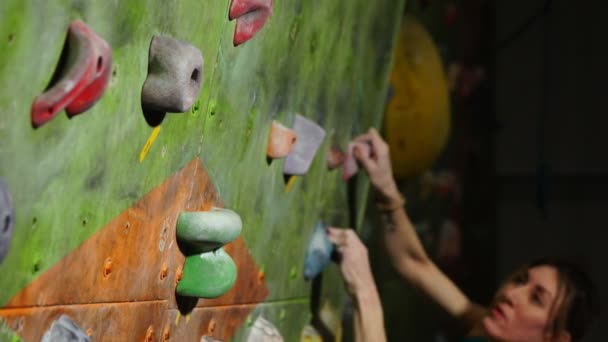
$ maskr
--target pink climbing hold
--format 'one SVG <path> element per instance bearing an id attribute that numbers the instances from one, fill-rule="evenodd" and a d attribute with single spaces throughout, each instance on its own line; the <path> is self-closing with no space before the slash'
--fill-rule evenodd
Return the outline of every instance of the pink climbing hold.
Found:
<path id="1" fill-rule="evenodd" d="M 344 164 L 345 155 L 344 154 L 338 147 L 334 146 L 331 146 L 326 158 L 327 164 L 328 169 L 331 170 L 335 169 L 339 167 Z"/>
<path id="2" fill-rule="evenodd" d="M 355 142 L 351 142 L 348 146 L 348 150 L 345 159 L 343 169 L 343 178 L 345 181 L 349 179 L 357 173 L 359 169 L 357 162 L 353 154 L 355 146 L 362 155 L 370 156 L 371 151 L 370 147 L 367 143 Z"/>
<path id="3" fill-rule="evenodd" d="M 32 127 L 37 128 L 54 118 L 58 112 L 64 109 L 69 117 L 82 113 L 94 105 L 102 96 L 107 86 L 111 69 L 111 49 L 107 42 L 97 35 L 85 24 L 79 20 L 75 20 L 69 26 L 66 40 L 58 66 L 46 91 L 34 99 L 31 110 Z"/>
<path id="4" fill-rule="evenodd" d="M 230 20 L 236 20 L 236 26 L 232 45 L 237 46 L 251 39 L 265 24 L 270 15 L 272 14 L 273 0 L 231 0 L 229 15 Z"/>

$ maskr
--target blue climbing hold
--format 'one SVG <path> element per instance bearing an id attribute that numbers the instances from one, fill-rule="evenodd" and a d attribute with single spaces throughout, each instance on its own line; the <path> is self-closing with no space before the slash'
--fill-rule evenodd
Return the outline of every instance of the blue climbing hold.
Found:
<path id="1" fill-rule="evenodd" d="M 334 249 L 334 245 L 328 235 L 328 226 L 324 222 L 320 221 L 316 226 L 309 243 L 305 259 L 304 272 L 304 278 L 307 280 L 311 280 L 324 270 L 324 269 L 330 261 Z"/>

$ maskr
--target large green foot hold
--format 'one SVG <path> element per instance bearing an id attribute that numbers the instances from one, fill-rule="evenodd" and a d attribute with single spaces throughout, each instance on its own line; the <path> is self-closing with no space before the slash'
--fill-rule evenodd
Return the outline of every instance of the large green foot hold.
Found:
<path id="1" fill-rule="evenodd" d="M 178 295 L 203 298 L 215 298 L 220 296 L 227 292 L 234 284 L 237 274 L 237 269 L 235 263 L 231 258 L 222 248 L 214 251 L 186 257 L 186 260 L 183 269 L 183 275 L 176 289 Z"/>
<path id="2" fill-rule="evenodd" d="M 177 224 L 177 236 L 181 244 L 188 250 L 188 254 L 197 254 L 211 251 L 220 247 L 236 239 L 240 234 L 242 227 L 242 222 L 240 216 L 233 211 L 226 209 L 214 208 L 210 211 L 192 212 L 184 212 L 180 214 Z"/>

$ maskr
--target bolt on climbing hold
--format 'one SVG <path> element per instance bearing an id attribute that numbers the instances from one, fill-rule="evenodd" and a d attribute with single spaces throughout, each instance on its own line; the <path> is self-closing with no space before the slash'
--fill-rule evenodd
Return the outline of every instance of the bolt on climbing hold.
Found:
<path id="1" fill-rule="evenodd" d="M 79 20 L 75 20 L 69 26 L 67 36 L 58 65 L 45 92 L 35 98 L 31 108 L 32 127 L 37 128 L 54 118 L 58 112 L 65 109 L 68 117 L 70 118 L 87 110 L 99 100 L 105 91 L 111 72 L 111 49 L 107 42 L 97 35 L 85 24 Z"/>
<path id="2" fill-rule="evenodd" d="M 335 169 L 343 165 L 345 157 L 344 153 L 336 146 L 331 146 L 328 153 L 326 159 L 327 163 L 327 167 L 330 171 L 331 170 Z"/>
<path id="3" fill-rule="evenodd" d="M 272 323 L 261 316 L 258 316 L 250 330 L 249 334 L 246 341 L 249 342 L 265 342 L 269 341 L 276 342 L 282 342 L 283 338 L 278 330 Z"/>
<path id="4" fill-rule="evenodd" d="M 307 172 L 318 149 L 322 143 L 325 136 L 325 130 L 317 124 L 303 116 L 296 114 L 293 129 L 297 135 L 298 138 L 292 150 L 287 157 L 284 166 L 284 174 L 291 175 L 302 175 Z"/>
<path id="5" fill-rule="evenodd" d="M 182 245 L 194 253 L 202 253 L 211 251 L 236 239 L 240 234 L 242 227 L 242 222 L 240 216 L 232 210 L 220 208 L 212 208 L 211 210 L 194 212 L 184 212 L 179 215 L 177 222 L 177 227 L 176 231 L 178 240 Z"/>
<path id="6" fill-rule="evenodd" d="M 229 15 L 229 20 L 236 20 L 236 25 L 233 40 L 233 45 L 237 46 L 246 42 L 255 36 L 262 28 L 272 13 L 273 5 L 273 0 L 231 0 Z"/>
<path id="7" fill-rule="evenodd" d="M 290 270 L 289 275 L 290 279 L 295 279 L 297 276 L 297 269 L 294 265 Z"/>
<path id="8" fill-rule="evenodd" d="M 274 159 L 279 158 L 285 158 L 291 151 L 295 143 L 296 143 L 297 137 L 294 131 L 284 126 L 273 119 L 272 123 L 267 147 L 267 156 Z"/>
<path id="9" fill-rule="evenodd" d="M 176 291 L 179 295 L 186 296 L 204 298 L 215 298 L 222 295 L 232 288 L 236 280 L 237 272 L 236 265 L 230 256 L 221 248 L 217 249 L 217 250 L 196 255 L 187 256 L 184 265 L 183 276 L 177 286 Z"/>
<path id="10" fill-rule="evenodd" d="M 351 142 L 348 146 L 348 150 L 345 159 L 343 169 L 343 178 L 345 181 L 349 179 L 357 173 L 359 169 L 357 162 L 354 156 L 354 150 L 356 147 L 360 154 L 369 156 L 371 152 L 371 148 L 370 148 L 369 144 L 365 143 L 355 142 Z"/>
<path id="11" fill-rule="evenodd" d="M 148 124 L 153 127 L 161 124 L 167 112 L 176 113 L 183 113 L 189 111 L 199 96 L 203 81 L 203 56 L 198 48 L 188 43 L 170 37 L 154 36 L 151 41 L 149 49 L 149 56 L 148 73 L 142 88 L 141 103 L 144 116 Z"/>
<path id="12" fill-rule="evenodd" d="M 334 245 L 329 238 L 328 233 L 328 226 L 322 221 L 316 225 L 308 245 L 304 265 L 304 277 L 306 280 L 310 280 L 319 275 L 331 260 L 331 256 L 334 250 Z"/>
<path id="13" fill-rule="evenodd" d="M 7 185 L 1 177 L 0 180 L 0 265 L 8 253 L 12 238 L 15 221 L 15 213 L 13 205 L 12 197 Z"/>
<path id="14" fill-rule="evenodd" d="M 90 342 L 91 340 L 90 336 L 85 333 L 68 315 L 62 315 L 51 324 L 50 328 L 46 331 L 41 340 L 41 342 L 51 342 L 55 341 L 70 342 Z"/>
<path id="15" fill-rule="evenodd" d="M 237 238 L 241 232 L 242 224 L 240 216 L 231 210 L 218 208 L 213 208 L 209 211 L 189 212 L 182 212 L 178 218 L 176 232 L 177 240 L 181 250 L 187 255 L 183 268 L 183 274 L 176 287 L 176 291 L 179 295 L 206 298 L 213 298 L 221 296 L 231 288 L 236 280 L 237 272 L 236 266 L 233 260 L 221 247 Z"/>

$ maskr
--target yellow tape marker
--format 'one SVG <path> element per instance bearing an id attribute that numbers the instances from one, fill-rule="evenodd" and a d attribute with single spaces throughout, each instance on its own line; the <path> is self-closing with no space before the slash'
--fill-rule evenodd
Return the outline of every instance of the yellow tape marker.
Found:
<path id="1" fill-rule="evenodd" d="M 160 125 L 156 127 L 155 127 L 147 141 L 145 145 L 140 153 L 139 159 L 140 163 L 144 160 L 146 156 L 154 141 L 157 137 L 160 132 Z"/>
<path id="2" fill-rule="evenodd" d="M 181 316 L 181 315 L 178 311 L 175 321 L 175 326 L 178 326 Z"/>
<path id="3" fill-rule="evenodd" d="M 297 176 L 293 175 L 289 177 L 289 179 L 287 184 L 285 190 L 286 193 L 290 192 L 295 183 L 297 179 Z"/>

